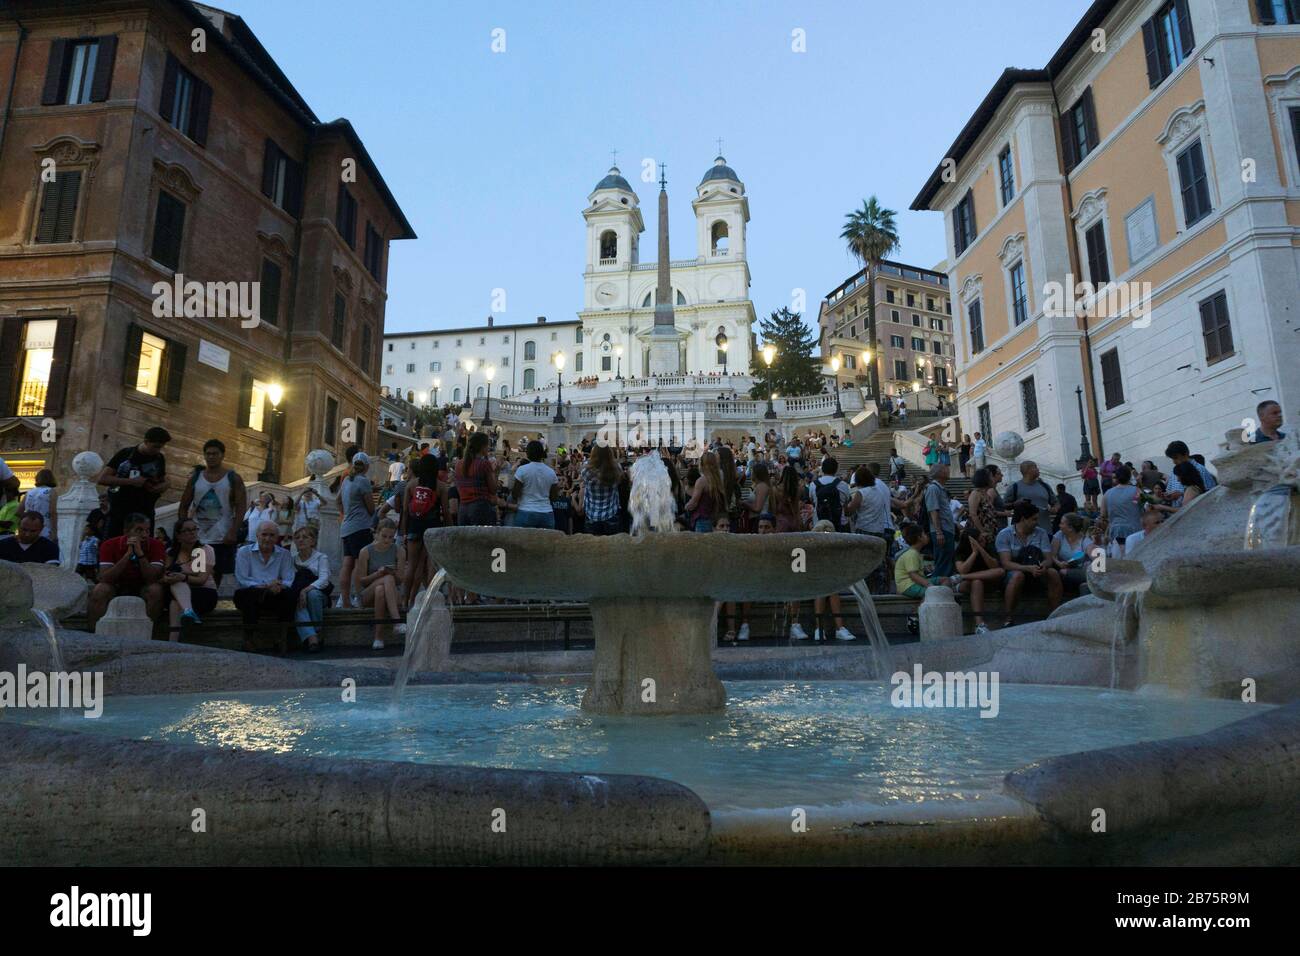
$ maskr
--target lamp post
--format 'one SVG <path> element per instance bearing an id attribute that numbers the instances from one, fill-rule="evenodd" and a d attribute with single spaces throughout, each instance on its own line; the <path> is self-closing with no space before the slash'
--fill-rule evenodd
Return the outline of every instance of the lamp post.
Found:
<path id="1" fill-rule="evenodd" d="M 623 346 L 619 345 L 614 349 L 617 359 L 617 369 L 616 380 L 622 381 L 621 368 L 621 358 L 624 351 Z"/>
<path id="2" fill-rule="evenodd" d="M 472 407 L 472 401 L 470 395 L 470 381 L 475 364 L 475 360 L 471 359 L 466 359 L 465 364 L 467 372 L 467 377 L 466 400 L 463 407 Z"/>
<path id="3" fill-rule="evenodd" d="M 268 436 L 269 436 L 265 469 L 259 476 L 260 481 L 271 483 L 279 483 L 278 469 L 276 464 L 277 438 L 280 412 L 278 406 L 283 397 L 283 388 L 277 383 L 273 383 L 268 388 L 265 394 L 271 405 Z"/>
<path id="4" fill-rule="evenodd" d="M 723 331 L 719 331 L 715 338 L 715 344 L 722 353 L 723 359 L 723 375 L 727 376 L 727 356 L 729 345 L 728 338 Z"/>
<path id="5" fill-rule="evenodd" d="M 557 370 L 557 402 L 556 413 L 553 419 L 553 424 L 565 424 L 565 419 L 563 413 L 562 382 L 562 373 L 565 363 L 565 354 L 562 352 L 556 352 L 553 357 L 553 362 Z"/>
<path id="6" fill-rule="evenodd" d="M 438 393 L 441 383 L 440 378 L 435 377 L 433 380 L 433 407 L 436 408 L 438 404 Z"/>
<path id="7" fill-rule="evenodd" d="M 769 343 L 763 347 L 761 351 L 767 370 L 767 390 L 769 394 L 765 415 L 765 419 L 773 419 L 778 418 L 772 402 L 771 379 L 771 368 L 777 351 L 774 345 Z"/>
<path id="8" fill-rule="evenodd" d="M 1076 395 L 1078 404 L 1081 434 L 1081 454 L 1079 459 L 1076 463 L 1076 467 L 1083 468 L 1092 456 L 1087 431 L 1083 400 L 1083 391 L 1082 386 L 1076 386 Z"/>
<path id="9" fill-rule="evenodd" d="M 845 417 L 840 398 L 840 390 L 839 386 L 838 373 L 841 367 L 842 361 L 841 357 L 837 355 L 832 357 L 831 361 L 831 365 L 834 375 L 834 385 L 833 385 L 836 401 L 836 410 L 832 417 L 838 419 Z"/>
<path id="10" fill-rule="evenodd" d="M 869 349 L 864 349 L 861 354 L 862 361 L 867 374 L 867 384 L 868 396 L 874 398 L 871 387 L 872 351 Z"/>
<path id="11" fill-rule="evenodd" d="M 487 427 L 493 425 L 490 414 L 491 389 L 496 369 L 491 364 L 485 366 L 484 373 L 487 381 L 485 414 L 480 426 Z"/>

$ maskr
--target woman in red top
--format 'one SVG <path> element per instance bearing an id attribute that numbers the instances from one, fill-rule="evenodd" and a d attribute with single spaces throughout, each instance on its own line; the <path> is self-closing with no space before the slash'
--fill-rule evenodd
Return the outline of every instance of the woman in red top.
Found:
<path id="1" fill-rule="evenodd" d="M 498 483 L 495 464 L 488 454 L 491 442 L 489 436 L 483 432 L 475 432 L 468 440 L 464 456 L 457 463 L 454 469 L 454 482 L 457 489 L 459 502 L 458 523 L 463 526 L 494 526 L 498 524 L 497 506 L 502 503 L 497 495 Z"/>

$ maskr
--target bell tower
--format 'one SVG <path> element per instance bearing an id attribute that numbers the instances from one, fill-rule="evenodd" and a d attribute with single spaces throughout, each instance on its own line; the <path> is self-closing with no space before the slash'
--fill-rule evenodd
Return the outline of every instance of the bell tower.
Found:
<path id="1" fill-rule="evenodd" d="M 733 169 L 727 165 L 725 158 L 720 153 L 697 187 L 697 197 L 691 202 L 697 218 L 697 246 L 699 259 L 706 262 L 725 260 L 743 261 L 745 257 L 746 239 L 746 226 L 750 217 L 744 186 Z"/>

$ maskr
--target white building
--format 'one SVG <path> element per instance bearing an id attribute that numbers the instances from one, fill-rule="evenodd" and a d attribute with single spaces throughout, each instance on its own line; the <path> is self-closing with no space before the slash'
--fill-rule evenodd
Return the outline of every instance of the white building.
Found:
<path id="1" fill-rule="evenodd" d="M 746 258 L 746 226 L 750 217 L 744 185 L 720 155 L 697 186 L 692 206 L 696 220 L 697 243 L 694 258 L 669 260 L 676 328 L 683 340 L 680 367 L 685 372 L 748 372 L 752 358 L 752 328 L 756 314 L 748 292 L 751 279 Z M 614 166 L 590 194 L 582 215 L 587 223 L 583 310 L 578 313 L 586 333 L 586 374 L 608 379 L 621 373 L 625 378 L 650 375 L 648 338 L 654 323 L 658 263 L 639 260 L 640 234 L 645 230 L 638 195 Z M 727 337 L 726 357 L 716 343 L 719 332 Z"/>

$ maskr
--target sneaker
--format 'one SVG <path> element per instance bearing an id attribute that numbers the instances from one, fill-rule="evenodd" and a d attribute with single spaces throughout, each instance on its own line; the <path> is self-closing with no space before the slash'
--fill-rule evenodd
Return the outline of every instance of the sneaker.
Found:
<path id="1" fill-rule="evenodd" d="M 739 641 L 748 641 L 750 630 L 748 623 L 743 623 L 740 628 L 736 639 Z"/>
<path id="2" fill-rule="evenodd" d="M 723 638 L 724 642 L 735 642 L 737 638 L 735 630 L 729 630 L 725 633 Z"/>
<path id="3" fill-rule="evenodd" d="M 372 650 L 382 650 L 385 646 L 383 640 L 379 639 L 375 639 L 372 644 Z"/>
<path id="4" fill-rule="evenodd" d="M 407 623 L 400 623 L 394 626 L 394 635 L 405 635 L 407 632 Z"/>
<path id="5" fill-rule="evenodd" d="M 808 640 L 808 636 L 800 624 L 795 623 L 790 626 L 789 638 L 793 641 L 799 641 Z"/>
<path id="6" fill-rule="evenodd" d="M 854 635 L 845 627 L 837 629 L 834 636 L 837 640 L 844 641 L 852 641 L 856 639 Z"/>
<path id="7" fill-rule="evenodd" d="M 962 578 L 960 573 L 954 573 L 949 579 L 949 585 L 955 592 L 958 587 L 962 579 Z"/>
<path id="8" fill-rule="evenodd" d="M 181 613 L 180 617 L 182 621 L 187 621 L 200 626 L 202 622 L 199 616 L 191 609 L 187 609 Z"/>
<path id="9" fill-rule="evenodd" d="M 820 628 L 816 628 L 814 632 L 814 642 L 821 642 L 825 640 L 824 634 Z"/>
<path id="10" fill-rule="evenodd" d="M 974 633 L 977 635 L 985 635 L 989 633 L 989 628 L 985 623 L 981 622 L 976 625 Z"/>

